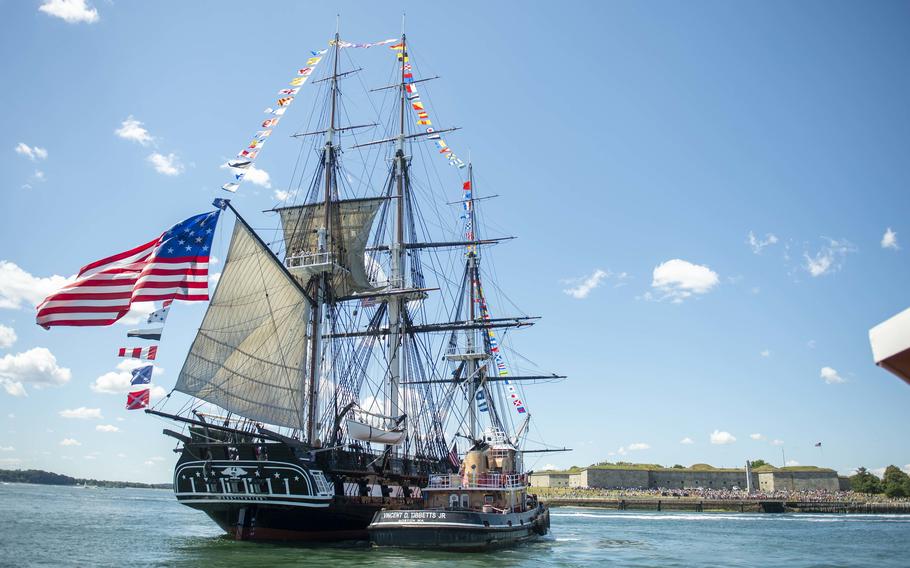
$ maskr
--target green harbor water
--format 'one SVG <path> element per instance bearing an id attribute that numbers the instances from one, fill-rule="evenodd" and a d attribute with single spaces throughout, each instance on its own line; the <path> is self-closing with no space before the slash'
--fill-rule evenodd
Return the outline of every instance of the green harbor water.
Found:
<path id="1" fill-rule="evenodd" d="M 399 568 L 433 565 L 484 566 L 584 566 L 597 565 L 647 567 L 699 566 L 736 567 L 910 567 L 910 516 L 886 515 L 774 515 L 721 513 L 627 512 L 570 508 L 552 509 L 552 535 L 531 544 L 492 553 L 464 554 L 373 549 L 360 542 L 340 546 L 289 546 L 237 542 L 226 538 L 204 514 L 177 504 L 170 491 L 137 489 L 89 489 L 73 487 L 0 484 L 0 566 L 169 566 L 190 567 L 383 566 Z"/>

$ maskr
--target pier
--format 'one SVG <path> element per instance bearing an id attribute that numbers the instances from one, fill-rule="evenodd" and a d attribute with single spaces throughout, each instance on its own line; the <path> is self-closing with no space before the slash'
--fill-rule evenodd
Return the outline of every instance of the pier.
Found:
<path id="1" fill-rule="evenodd" d="M 648 499 L 571 498 L 559 497 L 544 500 L 552 507 L 588 507 L 621 510 L 714 512 L 771 513 L 827 513 L 850 514 L 910 514 L 910 502 L 877 503 L 845 501 L 797 501 L 775 500 L 728 500 L 672 498 Z"/>

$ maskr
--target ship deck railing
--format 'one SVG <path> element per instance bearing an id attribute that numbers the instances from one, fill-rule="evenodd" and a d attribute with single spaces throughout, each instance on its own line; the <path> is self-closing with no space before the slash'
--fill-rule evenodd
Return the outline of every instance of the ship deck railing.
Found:
<path id="1" fill-rule="evenodd" d="M 428 484 L 425 490 L 473 489 L 505 489 L 509 490 L 520 489 L 527 487 L 527 474 L 511 474 L 486 473 L 478 475 L 470 474 L 463 475 L 453 474 L 430 475 Z"/>

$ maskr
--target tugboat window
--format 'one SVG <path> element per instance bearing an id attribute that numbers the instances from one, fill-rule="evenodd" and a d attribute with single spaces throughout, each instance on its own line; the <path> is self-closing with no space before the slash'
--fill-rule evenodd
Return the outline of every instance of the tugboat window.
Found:
<path id="1" fill-rule="evenodd" d="M 455 508 L 457 508 L 459 504 L 459 496 L 456 494 L 451 494 L 449 499 L 450 503 L 450 507 Z"/>
<path id="2" fill-rule="evenodd" d="M 469 495 L 467 494 L 462 494 L 461 497 L 461 506 L 464 508 L 469 508 L 470 506 L 470 502 Z"/>

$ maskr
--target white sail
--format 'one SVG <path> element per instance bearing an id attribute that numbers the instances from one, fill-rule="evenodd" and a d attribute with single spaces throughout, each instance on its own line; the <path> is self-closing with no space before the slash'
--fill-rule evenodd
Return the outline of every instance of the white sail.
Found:
<path id="1" fill-rule="evenodd" d="M 230 247 L 218 285 L 176 383 L 175 389 L 219 406 L 244 417 L 270 424 L 295 428 L 302 427 L 304 407 L 301 384 L 306 362 L 307 342 L 306 331 L 310 308 L 309 302 L 269 249 L 258 239 L 241 220 L 235 223 Z"/>
<path id="2" fill-rule="evenodd" d="M 327 271 L 333 271 L 332 283 L 335 295 L 341 297 L 374 290 L 365 268 L 364 254 L 375 214 L 385 198 L 368 198 L 336 201 L 332 205 L 331 258 L 319 254 L 319 230 L 325 226 L 325 209 L 323 203 L 279 208 L 286 248 L 286 263 L 304 287 L 313 275 Z"/>
<path id="3" fill-rule="evenodd" d="M 378 428 L 355 420 L 347 419 L 347 427 L 349 436 L 355 439 L 363 441 L 393 445 L 400 444 L 404 439 L 407 433 L 403 430 L 389 430 Z"/>

